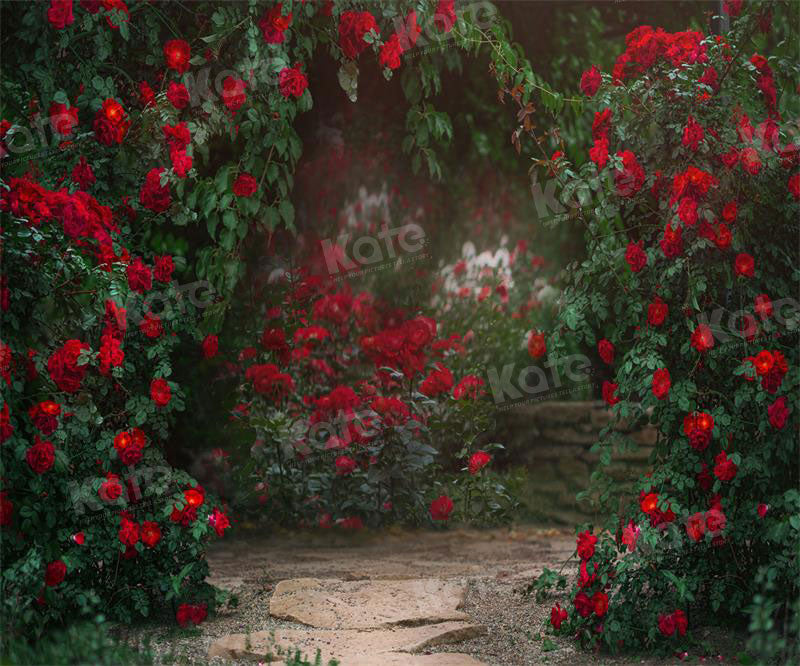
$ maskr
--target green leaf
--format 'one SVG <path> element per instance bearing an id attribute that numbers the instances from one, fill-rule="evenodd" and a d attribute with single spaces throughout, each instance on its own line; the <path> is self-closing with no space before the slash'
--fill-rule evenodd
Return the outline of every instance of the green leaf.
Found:
<path id="1" fill-rule="evenodd" d="M 294 215 L 295 213 L 293 204 L 289 200 L 285 199 L 279 203 L 279 212 L 286 225 L 289 229 L 294 229 Z"/>

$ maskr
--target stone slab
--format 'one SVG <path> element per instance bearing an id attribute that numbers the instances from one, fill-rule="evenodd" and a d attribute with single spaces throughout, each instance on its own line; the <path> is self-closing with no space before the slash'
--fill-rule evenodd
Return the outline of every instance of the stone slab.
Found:
<path id="1" fill-rule="evenodd" d="M 344 666 L 372 666 L 376 664 L 396 666 L 480 666 L 481 663 L 468 655 L 459 653 L 418 654 L 436 646 L 463 641 L 486 634 L 485 626 L 459 622 L 444 622 L 418 626 L 368 630 L 342 629 L 278 629 L 274 631 L 261 631 L 248 634 L 232 634 L 214 641 L 209 648 L 208 656 L 244 660 L 278 662 L 282 661 L 281 651 L 297 649 L 313 660 L 320 649 L 323 664 L 335 658 Z"/>
<path id="2" fill-rule="evenodd" d="M 437 579 L 373 580 L 351 580 L 301 578 L 280 581 L 271 596 L 269 612 L 272 616 L 301 623 L 318 628 L 355 629 L 383 628 L 398 625 L 416 625 L 468 620 L 468 616 L 459 610 L 463 605 L 466 593 L 466 584 L 457 581 Z"/>

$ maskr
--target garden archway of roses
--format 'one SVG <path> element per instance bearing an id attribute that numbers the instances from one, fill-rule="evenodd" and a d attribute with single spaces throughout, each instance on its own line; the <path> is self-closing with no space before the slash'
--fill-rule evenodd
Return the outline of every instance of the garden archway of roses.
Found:
<path id="1" fill-rule="evenodd" d="M 19 46 L 14 76 L 3 82 L 6 116 L 0 125 L 4 262 L 0 296 L 3 320 L 0 365 L 5 388 L 0 429 L 2 444 L 3 613 L 7 639 L 38 636 L 49 626 L 100 612 L 125 623 L 170 607 L 180 625 L 199 624 L 224 596 L 206 584 L 204 549 L 211 535 L 222 537 L 231 525 L 224 503 L 186 473 L 169 465 L 161 449 L 187 394 L 174 377 L 177 355 L 211 359 L 218 351 L 217 333 L 244 269 L 241 251 L 253 233 L 294 228 L 293 171 L 303 149 L 292 123 L 312 104 L 307 67 L 320 47 L 342 64 L 340 81 L 349 95 L 356 90 L 358 69 L 371 55 L 387 78 L 400 67 L 405 53 L 420 49 L 413 68 L 422 84 L 406 90 L 411 110 L 407 148 L 415 162 L 439 171 L 428 137 L 443 141 L 450 133 L 447 120 L 425 101 L 438 89 L 439 56 L 452 42 L 470 55 L 489 45 L 498 73 L 514 66 L 514 76 L 536 79 L 508 41 L 502 25 L 485 28 L 487 2 L 457 15 L 452 1 L 386 4 L 375 14 L 361 2 L 209 3 L 192 6 L 113 0 L 54 1 L 3 8 L 4 27 Z M 377 482 L 387 492 L 377 511 L 419 513 L 419 497 L 397 483 L 401 464 L 413 470 L 428 467 L 434 453 L 400 402 L 375 395 L 369 406 L 381 415 L 382 426 L 396 428 L 397 459 Z M 418 373 L 431 354 L 453 354 L 459 344 L 453 338 L 438 346 L 432 319 L 421 317 L 396 324 L 406 341 L 402 360 L 378 344 L 369 352 L 371 365 L 392 361 L 384 379 L 410 391 L 396 368 Z M 263 333 L 259 353 L 265 363 L 249 363 L 243 380 L 265 405 L 286 399 L 296 380 L 277 368 L 286 349 L 277 334 Z M 427 378 L 415 398 L 437 411 L 434 397 L 458 388 L 459 412 L 468 413 L 477 432 L 486 408 L 477 399 L 480 383 L 462 366 L 457 382 L 443 365 Z M 317 416 L 327 409 L 348 413 L 367 393 L 341 388 L 317 397 Z M 311 349 L 327 337 L 295 311 L 292 343 Z M 344 295 L 328 294 L 313 305 L 338 328 Z M 286 285 L 291 302 L 310 306 L 315 284 L 292 279 Z M 454 506 L 444 495 L 437 504 L 422 507 L 423 514 L 445 520 Z M 489 460 L 484 452 L 473 457 L 466 509 L 479 471 Z M 457 413 L 440 406 L 434 419 L 442 431 L 456 421 Z M 288 419 L 271 414 L 256 427 L 281 433 Z M 356 527 L 362 521 L 353 507 L 339 522 Z M 342 476 L 355 467 L 344 455 L 334 466 Z M 350 303 L 346 306 L 370 317 L 369 303 Z M 326 373 L 320 358 L 314 372 Z"/>
<path id="2" fill-rule="evenodd" d="M 360 1 L 209 6 L 206 12 L 111 0 L 53 0 L 13 16 L 14 33 L 32 56 L 10 83 L 12 121 L 3 120 L 3 329 L 0 366 L 7 390 L 2 413 L 3 612 L 18 635 L 37 634 L 49 623 L 102 610 L 123 622 L 152 614 L 167 601 L 181 625 L 199 624 L 223 597 L 205 583 L 204 544 L 231 526 L 224 505 L 187 474 L 168 466 L 160 449 L 185 395 L 172 376 L 176 354 L 215 358 L 223 319 L 245 270 L 240 252 L 253 233 L 294 228 L 293 173 L 303 148 L 292 123 L 312 104 L 308 67 L 317 49 L 327 49 L 341 65 L 339 81 L 349 95 L 357 90 L 358 69 L 372 55 L 385 75 L 418 76 L 422 85 L 404 88 L 410 107 L 406 149 L 434 175 L 438 167 L 427 138 L 446 139 L 449 123 L 425 102 L 438 88 L 436 48 L 404 61 L 423 37 L 446 50 L 448 39 L 469 54 L 487 48 L 500 86 L 524 109 L 532 98 L 558 112 L 566 100 L 545 86 L 509 42 L 501 23 L 486 28 L 478 12 L 457 14 L 453 2 L 394 3 L 375 10 Z M 555 327 L 530 335 L 529 354 L 537 359 L 575 342 L 593 346 L 614 374 L 601 393 L 619 420 L 655 423 L 661 433 L 651 475 L 639 482 L 639 500 L 619 511 L 619 490 L 598 470 L 599 495 L 611 507 L 605 531 L 581 530 L 576 549 L 580 567 L 568 604 L 554 606 L 551 627 L 613 650 L 646 645 L 670 652 L 693 646 L 695 628 L 716 613 L 735 625 L 749 616 L 754 650 L 768 653 L 796 623 L 798 508 L 796 456 L 798 361 L 795 320 L 797 203 L 800 193 L 797 139 L 784 115 L 797 112 L 795 64 L 748 51 L 752 36 L 770 31 L 771 7 L 727 1 L 732 27 L 728 35 L 670 34 L 644 25 L 631 33 L 612 73 L 587 70 L 580 88 L 597 108 L 587 160 L 573 166 L 560 150 L 540 163 L 559 183 L 572 220 L 585 226 L 589 259 L 577 268 Z M 463 351 L 470 342 L 427 315 L 405 318 L 309 274 L 295 271 L 272 292 L 251 344 L 238 347 L 242 417 L 258 434 L 252 465 L 270 480 L 258 490 L 310 525 L 356 527 L 389 519 L 446 521 L 455 509 L 469 515 L 477 502 L 504 510 L 505 497 L 482 471 L 491 460 L 491 448 L 476 446 L 492 412 L 477 367 Z M 460 480 L 442 488 L 433 459 L 441 446 L 466 465 Z M 628 445 L 610 425 L 597 447 L 605 464 Z M 166 226 L 192 253 L 155 252 L 157 227 Z M 180 315 L 160 316 L 151 311 L 155 292 Z M 52 154 L 30 153 L 42 133 L 51 136 Z M 191 290 L 200 280 L 212 283 L 218 299 Z M 537 586 L 567 585 L 548 572 Z M 301 463 L 288 465 L 287 444 Z"/>

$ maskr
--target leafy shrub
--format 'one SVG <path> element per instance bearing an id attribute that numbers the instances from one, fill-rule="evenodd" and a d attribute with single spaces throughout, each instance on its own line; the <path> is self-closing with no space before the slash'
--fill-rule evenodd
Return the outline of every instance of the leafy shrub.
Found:
<path id="1" fill-rule="evenodd" d="M 692 31 L 670 34 L 644 25 L 631 32 L 610 76 L 594 68 L 583 75 L 582 88 L 596 106 L 590 159 L 578 168 L 561 159 L 555 162 L 569 216 L 585 226 L 589 259 L 573 269 L 559 328 L 551 336 L 554 349 L 572 334 L 597 350 L 615 374 L 603 387 L 603 396 L 616 415 L 595 448 L 603 463 L 593 475 L 596 490 L 609 515 L 604 531 L 596 536 L 587 529 L 578 535 L 579 572 L 567 608 L 554 607 L 552 623 L 556 630 L 614 650 L 650 646 L 668 652 L 698 644 L 697 626 L 708 621 L 744 628 L 749 613 L 753 649 L 770 658 L 783 649 L 783 659 L 796 652 L 798 556 L 800 496 L 798 489 L 798 356 L 797 246 L 800 187 L 800 146 L 794 128 L 781 117 L 797 114 L 796 62 L 749 52 L 752 36 L 769 31 L 773 8 L 749 3 L 726 36 L 708 36 Z M 639 497 L 620 497 L 604 469 L 623 440 L 616 423 L 654 423 L 659 433 L 650 474 L 638 481 Z M 730 13 L 737 14 L 742 3 L 728 2 Z M 550 575 L 541 581 L 543 587 L 557 580 Z"/>
<path id="2" fill-rule="evenodd" d="M 152 266 L 130 256 L 135 247 L 129 222 L 85 192 L 47 189 L 29 177 L 10 180 L 2 190 L 4 271 L 15 278 L 3 287 L 0 370 L 5 388 L 0 437 L 2 469 L 2 612 L 11 638 L 23 627 L 38 635 L 49 623 L 99 612 L 123 622 L 162 611 L 164 604 L 187 602 L 213 608 L 216 594 L 205 582 L 204 544 L 215 530 L 221 536 L 228 521 L 215 502 L 190 476 L 169 466 L 161 451 L 174 412 L 183 408 L 183 391 L 171 378 L 171 360 L 181 339 L 192 340 L 199 355 L 196 306 L 181 299 L 171 256 L 156 257 Z M 164 303 L 185 308 L 183 317 L 169 310 Z"/>
<path id="3" fill-rule="evenodd" d="M 153 663 L 153 658 L 149 651 L 132 648 L 126 644 L 117 642 L 109 633 L 105 625 L 88 622 L 78 622 L 65 629 L 55 630 L 34 643 L 22 639 L 12 640 L 3 646 L 3 663 L 12 665 L 27 666 L 35 664 L 45 664 L 54 666 L 81 665 L 90 663 L 99 666 L 116 666 L 123 664 L 134 666 L 147 666 Z"/>
<path id="4" fill-rule="evenodd" d="M 247 325 L 239 334 L 248 346 L 236 348 L 228 368 L 238 376 L 240 401 L 233 412 L 256 436 L 249 446 L 249 463 L 235 466 L 249 477 L 239 486 L 258 499 L 271 516 L 296 524 L 355 527 L 399 520 L 410 523 L 449 518 L 451 509 L 436 513 L 430 502 L 457 489 L 461 505 L 454 515 L 460 520 L 498 519 L 507 512 L 511 499 L 480 473 L 495 449 L 484 441 L 491 424 L 491 407 L 485 397 L 486 389 L 468 352 L 471 342 L 428 317 L 374 298 L 368 291 L 354 293 L 350 285 L 310 274 L 307 269 L 275 270 L 269 298 L 259 306 L 258 328 Z M 469 506 L 468 493 L 474 500 L 485 494 L 499 500 L 478 510 L 476 502 Z M 450 475 L 469 477 L 469 485 L 458 492 L 460 482 L 448 489 Z M 481 464 L 466 473 L 471 457 L 480 451 Z"/>

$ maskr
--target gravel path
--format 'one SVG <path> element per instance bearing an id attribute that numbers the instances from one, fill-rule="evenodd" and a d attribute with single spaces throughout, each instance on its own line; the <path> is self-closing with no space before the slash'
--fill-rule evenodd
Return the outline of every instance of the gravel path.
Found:
<path id="1" fill-rule="evenodd" d="M 557 529 L 526 527 L 483 531 L 459 529 L 417 532 L 397 530 L 351 533 L 324 531 L 300 533 L 276 533 L 268 537 L 256 530 L 239 529 L 239 539 L 217 543 L 208 556 L 212 575 L 209 582 L 235 592 L 239 605 L 223 609 L 199 628 L 190 630 L 167 629 L 162 626 L 138 628 L 131 640 L 150 641 L 150 646 L 163 664 L 231 664 L 235 662 L 207 658 L 208 646 L 217 638 L 231 634 L 303 626 L 269 617 L 270 596 L 279 580 L 303 577 L 350 579 L 455 578 L 467 581 L 469 586 L 464 610 L 474 622 L 486 625 L 489 634 L 465 642 L 438 647 L 434 651 L 467 653 L 492 666 L 523 666 L 543 664 L 642 664 L 654 665 L 682 663 L 677 659 L 664 660 L 601 656 L 579 651 L 571 640 L 546 634 L 551 602 L 540 604 L 520 591 L 546 567 L 557 570 L 574 549 L 574 535 Z"/>

